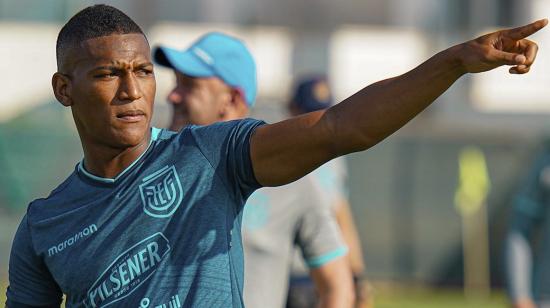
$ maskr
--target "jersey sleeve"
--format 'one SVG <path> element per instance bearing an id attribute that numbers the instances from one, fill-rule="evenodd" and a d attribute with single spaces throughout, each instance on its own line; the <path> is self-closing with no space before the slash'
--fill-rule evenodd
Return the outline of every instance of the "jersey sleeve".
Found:
<path id="1" fill-rule="evenodd" d="M 215 170 L 215 173 L 221 177 L 229 191 L 233 194 L 240 205 L 239 211 L 244 204 L 244 202 L 253 191 L 261 187 L 254 175 L 250 153 L 250 140 L 256 128 L 266 123 L 265 122 L 251 119 L 244 119 L 217 123 L 212 125 L 200 127 L 196 126 L 189 128 L 194 139 L 202 153 L 210 163 Z"/>
<path id="2" fill-rule="evenodd" d="M 312 205 L 304 207 L 298 225 L 295 242 L 301 251 L 304 261 L 309 268 L 316 268 L 324 265 L 338 258 L 347 254 L 347 248 L 343 240 L 326 193 L 318 189 L 309 192 L 305 191 L 302 194 L 303 198 L 308 198 L 295 206 L 302 206 L 306 204 Z"/>
<path id="3" fill-rule="evenodd" d="M 547 195 L 550 188 L 550 148 L 548 148 L 541 153 L 532 166 L 527 175 L 521 183 L 520 188 L 513 201 L 513 207 L 514 215 L 522 215 L 534 221 L 540 220 L 544 217 L 545 203 L 548 197 Z"/>
<path id="4" fill-rule="evenodd" d="M 15 236 L 12 246 L 9 264 L 9 285 L 6 292 L 7 298 L 6 304 L 8 308 L 17 307 L 59 307 L 62 300 L 62 292 L 48 270 L 42 259 L 36 254 L 32 244 L 32 240 L 26 214 L 20 224 Z"/>

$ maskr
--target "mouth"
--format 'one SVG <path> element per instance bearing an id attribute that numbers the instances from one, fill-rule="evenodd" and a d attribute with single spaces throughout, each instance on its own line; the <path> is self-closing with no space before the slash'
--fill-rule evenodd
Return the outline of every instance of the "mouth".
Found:
<path id="1" fill-rule="evenodd" d="M 117 119 L 121 120 L 122 121 L 130 123 L 137 122 L 141 121 L 145 119 L 145 113 L 139 110 L 129 110 L 127 111 L 121 112 L 116 115 Z"/>

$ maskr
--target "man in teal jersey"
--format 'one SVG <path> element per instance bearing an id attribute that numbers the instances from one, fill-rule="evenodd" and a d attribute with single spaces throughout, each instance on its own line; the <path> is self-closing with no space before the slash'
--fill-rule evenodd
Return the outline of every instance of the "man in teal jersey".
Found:
<path id="1" fill-rule="evenodd" d="M 249 195 L 258 187 L 282 185 L 296 180 L 325 162 L 340 155 L 368 149 L 394 132 L 423 110 L 464 74 L 481 72 L 509 64 L 511 73 L 523 74 L 529 71 L 537 52 L 536 44 L 524 39 L 547 25 L 546 19 L 521 27 L 492 33 L 442 51 L 414 69 L 400 76 L 370 85 L 334 107 L 270 125 L 250 119 L 226 122 L 203 127 L 189 127 L 176 134 L 151 128 L 150 123 L 155 87 L 155 82 L 147 39 L 137 25 L 123 13 L 109 6 L 97 5 L 85 9 L 73 16 L 59 33 L 56 49 L 59 70 L 51 79 L 55 96 L 65 106 L 70 107 L 83 146 L 84 158 L 71 175 L 46 198 L 32 201 L 19 227 L 11 250 L 7 307 L 59 307 L 63 293 L 67 298 L 67 306 L 186 307 L 242 307 L 243 261 L 240 231 L 242 208 Z"/>
<path id="2" fill-rule="evenodd" d="M 510 298 L 514 308 L 550 308 L 550 212 L 549 208 L 550 176 L 550 143 L 547 141 L 542 144 L 542 149 L 530 169 L 514 199 L 510 224 L 506 239 L 507 283 Z M 537 234 L 541 234 L 540 241 L 536 242 Z"/>

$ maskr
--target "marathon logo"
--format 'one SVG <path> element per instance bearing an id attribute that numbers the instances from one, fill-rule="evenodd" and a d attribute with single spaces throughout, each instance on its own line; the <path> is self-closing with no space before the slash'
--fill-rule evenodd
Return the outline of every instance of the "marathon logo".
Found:
<path id="1" fill-rule="evenodd" d="M 91 224 L 91 225 L 85 228 L 81 231 L 77 233 L 73 236 L 56 245 L 49 248 L 48 251 L 48 256 L 53 256 L 58 253 L 71 246 L 81 239 L 86 237 L 92 234 L 98 230 L 97 226 L 95 224 Z"/>
<path id="2" fill-rule="evenodd" d="M 87 297 L 83 302 L 86 307 L 105 307 L 119 301 L 128 296 L 141 285 L 150 278 L 153 273 L 157 270 L 160 263 L 169 252 L 170 248 L 169 242 L 165 236 L 161 233 L 156 233 L 151 236 L 141 241 L 117 257 L 111 264 L 94 283 L 87 293 Z"/>

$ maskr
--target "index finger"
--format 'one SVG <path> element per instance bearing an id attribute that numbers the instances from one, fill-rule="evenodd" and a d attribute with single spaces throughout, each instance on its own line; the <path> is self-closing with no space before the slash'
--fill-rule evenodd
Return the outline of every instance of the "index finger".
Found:
<path id="1" fill-rule="evenodd" d="M 548 19 L 545 18 L 529 24 L 524 26 L 519 27 L 502 31 L 502 34 L 513 40 L 519 40 L 527 37 L 535 33 L 546 26 L 548 23 Z"/>

